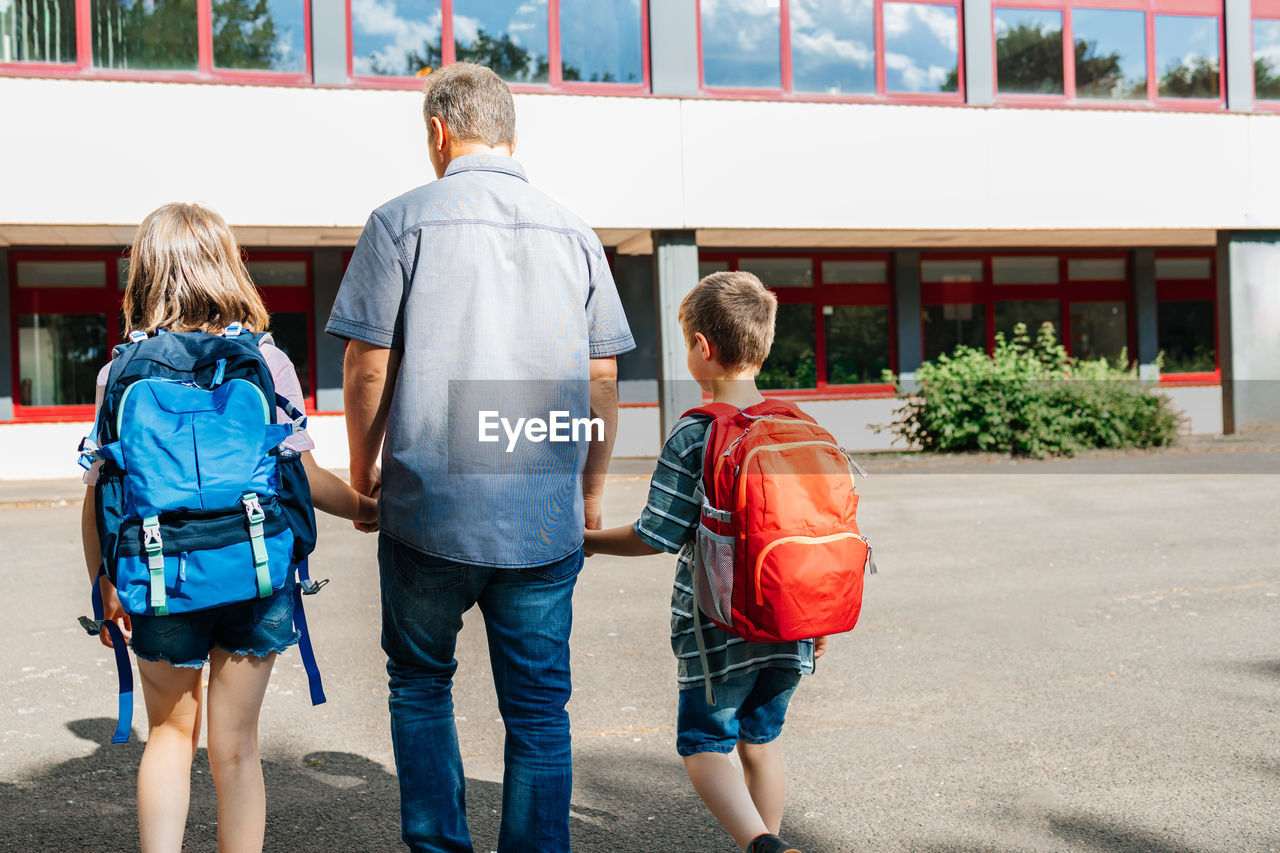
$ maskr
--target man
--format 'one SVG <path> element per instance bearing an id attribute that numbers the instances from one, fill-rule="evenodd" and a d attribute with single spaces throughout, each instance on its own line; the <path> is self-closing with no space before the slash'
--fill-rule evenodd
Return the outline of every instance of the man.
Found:
<path id="1" fill-rule="evenodd" d="M 568 715 L 571 593 L 582 562 L 582 526 L 599 529 L 601 492 L 617 417 L 615 356 L 635 348 L 600 241 L 582 221 L 530 185 L 512 154 L 516 143 L 514 103 L 508 87 L 487 68 L 460 62 L 430 75 L 424 105 L 430 158 L 438 179 L 374 210 L 364 230 L 338 293 L 327 331 L 348 340 L 343 380 L 353 487 L 379 498 L 379 562 L 394 752 L 400 780 L 403 838 L 414 851 L 471 851 L 451 693 L 455 644 L 464 612 L 477 603 L 485 619 L 495 686 L 507 734 L 499 851 L 567 851 L 572 777 Z M 602 425 L 590 442 L 557 443 L 544 427 L 549 416 L 587 412 Z M 544 429 L 520 428 L 520 418 L 540 410 Z"/>

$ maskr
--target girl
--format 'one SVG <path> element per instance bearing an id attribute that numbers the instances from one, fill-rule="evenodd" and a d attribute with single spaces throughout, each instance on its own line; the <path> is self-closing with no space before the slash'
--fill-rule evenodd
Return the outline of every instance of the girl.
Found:
<path id="1" fill-rule="evenodd" d="M 221 852 L 262 850 L 266 809 L 257 733 L 259 713 L 275 656 L 299 639 L 292 626 L 293 594 L 290 585 L 265 598 L 192 613 L 159 616 L 126 614 L 105 574 L 100 581 L 106 618 L 118 622 L 136 653 L 150 730 L 138 773 L 138 812 L 142 851 L 180 851 L 189 803 L 190 770 L 199 739 L 202 716 L 208 717 L 208 755 L 218 799 L 218 845 Z M 127 328 L 153 334 L 160 330 L 220 333 L 234 321 L 254 330 L 266 330 L 269 318 L 228 225 L 218 213 L 195 204 L 168 204 L 151 213 L 141 224 L 132 247 L 123 313 Z M 376 528 L 376 505 L 313 461 L 311 438 L 302 430 L 284 442 L 302 455 L 315 508 Z M 276 390 L 301 411 L 304 399 L 294 367 L 283 351 L 264 341 L 260 351 L 273 376 Z M 94 505 L 97 465 L 87 473 L 82 528 L 85 556 L 91 579 L 98 574 L 100 555 Z M 102 403 L 109 365 L 98 376 L 98 406 Z M 202 691 L 203 666 L 210 662 L 207 702 Z M 99 634 L 105 645 L 112 645 L 107 632 Z"/>

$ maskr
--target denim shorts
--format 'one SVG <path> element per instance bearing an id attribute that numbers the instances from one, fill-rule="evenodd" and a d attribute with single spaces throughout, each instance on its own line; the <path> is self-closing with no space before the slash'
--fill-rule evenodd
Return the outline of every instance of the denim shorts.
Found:
<path id="1" fill-rule="evenodd" d="M 236 655 L 263 657 L 280 652 L 299 641 L 300 635 L 293 627 L 294 597 L 291 583 L 267 597 L 194 612 L 159 616 L 138 614 L 131 618 L 132 630 L 131 646 L 139 658 L 151 661 L 164 661 L 178 667 L 199 668 L 208 660 L 209 652 L 216 646 Z"/>
<path id="2" fill-rule="evenodd" d="M 739 741 L 751 744 L 763 744 L 776 739 L 781 732 L 790 698 L 800 681 L 800 671 L 775 667 L 767 667 L 730 677 L 713 685 L 717 705 L 708 705 L 702 684 L 680 691 L 677 726 L 677 751 L 682 757 L 704 752 L 731 753 Z"/>

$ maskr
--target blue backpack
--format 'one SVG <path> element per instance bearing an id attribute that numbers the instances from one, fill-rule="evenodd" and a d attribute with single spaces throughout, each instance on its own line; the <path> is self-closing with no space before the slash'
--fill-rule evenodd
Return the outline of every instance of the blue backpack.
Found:
<path id="1" fill-rule="evenodd" d="M 102 558 L 98 576 L 105 572 L 116 588 L 124 610 L 131 615 L 167 615 L 198 611 L 268 596 L 290 584 L 295 588 L 294 620 L 314 705 L 325 701 L 306 626 L 301 595 L 314 593 L 328 581 L 310 581 L 306 559 L 315 546 L 316 526 L 306 474 L 299 454 L 280 444 L 307 421 L 288 400 L 279 395 L 258 346 L 270 337 L 232 325 L 223 335 L 195 332 L 146 334 L 135 332 L 115 350 L 93 434 L 80 443 L 80 464 L 88 469 L 96 459 L 103 462 L 95 489 L 97 526 Z M 81 616 L 81 623 L 92 636 L 106 629 L 113 642 L 120 682 L 120 718 L 113 742 L 128 742 L 132 719 L 132 672 L 123 637 L 114 622 L 105 621 L 97 578 L 92 584 L 93 621 Z M 277 405 L 294 420 L 276 424 Z"/>

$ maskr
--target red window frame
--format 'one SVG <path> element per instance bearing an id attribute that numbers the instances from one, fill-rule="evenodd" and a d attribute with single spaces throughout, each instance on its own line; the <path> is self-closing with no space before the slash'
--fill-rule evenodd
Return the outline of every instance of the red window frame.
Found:
<path id="1" fill-rule="evenodd" d="M 786 100 L 824 102 L 872 103 L 883 102 L 922 105 L 963 105 L 966 97 L 963 0 L 873 0 L 873 45 L 875 57 L 875 93 L 828 95 L 820 93 L 795 92 L 793 77 L 790 26 L 790 0 L 780 0 L 780 88 L 758 88 L 709 86 L 705 83 L 701 0 L 696 3 L 698 81 L 700 93 L 709 97 L 754 100 Z M 887 91 L 885 63 L 883 4 L 887 2 L 901 2 L 923 5 L 955 7 L 957 28 L 957 91 L 953 93 L 903 93 Z"/>
<path id="2" fill-rule="evenodd" d="M 0 76 L 163 82 L 205 83 L 293 86 L 312 85 L 312 65 L 311 0 L 303 0 L 305 68 L 300 72 L 244 69 L 227 69 L 215 67 L 213 57 L 212 0 L 197 0 L 197 69 L 192 71 L 152 71 L 133 69 L 98 68 L 93 66 L 91 0 L 75 0 L 77 57 L 75 63 L 34 63 L 22 62 L 0 63 Z"/>
<path id="3" fill-rule="evenodd" d="M 991 5 L 992 69 L 996 104 L 1004 106 L 1065 106 L 1092 109 L 1202 111 L 1226 110 L 1226 52 L 1224 11 L 1222 3 L 1209 0 L 1062 0 L 999 0 Z M 1124 11 L 1142 11 L 1144 15 L 1147 85 L 1146 100 L 1081 99 L 1077 97 L 1075 82 L 1074 35 L 1072 20 L 1073 8 Z M 1063 47 L 1064 95 L 1014 94 L 1000 92 L 996 53 L 995 15 L 999 10 L 1030 9 L 1061 12 L 1063 16 Z M 1217 18 L 1218 25 L 1219 95 L 1216 99 L 1172 98 L 1159 97 L 1155 47 L 1155 15 L 1179 15 Z M 1278 2 L 1278 0 L 1255 0 L 1255 2 Z"/>
<path id="4" fill-rule="evenodd" d="M 124 294 L 118 285 L 117 262 L 127 255 L 127 249 L 11 250 L 9 254 L 11 379 L 14 396 L 14 422 L 76 422 L 93 420 L 94 405 L 79 404 L 44 406 L 30 406 L 19 403 L 20 375 L 18 323 L 20 315 L 41 313 L 71 315 L 102 314 L 106 315 L 106 344 L 108 353 L 121 342 L 120 313 Z M 314 327 L 314 281 L 313 260 L 310 252 L 255 251 L 245 257 L 252 261 L 303 261 L 306 265 L 305 285 L 259 287 L 269 313 L 305 313 L 307 320 L 309 375 L 308 387 L 302 389 L 307 410 L 314 410 L 316 382 L 316 337 Z M 99 261 L 103 264 L 104 284 L 96 287 L 17 287 L 17 264 L 26 261 Z"/>
<path id="5" fill-rule="evenodd" d="M 1253 39 L 1253 21 L 1262 20 L 1271 20 L 1280 22 L 1280 0 L 1253 0 L 1250 27 L 1250 66 L 1253 67 L 1254 44 Z M 1251 91 L 1254 97 L 1254 109 L 1265 111 L 1280 111 L 1280 99 L 1258 99 L 1256 92 L 1256 78 L 1251 75 Z"/>
<path id="6" fill-rule="evenodd" d="M 827 384 L 826 376 L 825 306 L 883 306 L 889 309 L 889 368 L 896 372 L 898 368 L 896 314 L 893 302 L 893 258 L 891 253 L 858 253 L 754 250 L 737 252 L 733 251 L 699 250 L 699 263 L 726 263 L 731 271 L 739 271 L 741 262 L 753 258 L 809 258 L 812 263 L 813 285 L 809 287 L 791 287 L 769 288 L 777 297 L 779 305 L 812 304 L 815 339 L 815 387 L 811 389 L 763 389 L 773 396 L 785 398 L 829 398 L 833 399 L 893 397 L 896 393 L 891 383 Z M 886 281 L 882 283 L 854 284 L 825 284 L 822 275 L 822 262 L 843 260 L 883 261 L 886 266 Z"/>
<path id="7" fill-rule="evenodd" d="M 1121 250 L 1007 250 L 994 252 L 979 251 L 921 252 L 921 307 L 955 304 L 979 304 L 984 307 L 987 352 L 993 352 L 995 344 L 995 305 L 996 301 L 1058 300 L 1060 313 L 1057 334 L 1060 343 L 1071 353 L 1071 303 L 1124 302 L 1126 306 L 1126 345 L 1132 353 L 1136 336 L 1132 278 L 1132 262 L 1129 252 Z M 993 260 L 999 257 L 1051 257 L 1058 260 L 1059 281 L 1055 284 L 998 284 L 993 281 Z M 982 261 L 983 280 L 979 282 L 923 282 L 923 262 L 946 260 Z M 1091 281 L 1072 281 L 1069 277 L 1069 266 L 1072 259 L 1119 259 L 1125 262 L 1127 275 L 1122 279 Z M 928 358 L 921 335 L 921 357 Z"/>
<path id="8" fill-rule="evenodd" d="M 512 93 L 542 93 L 553 92 L 570 94 L 617 95 L 650 95 L 649 13 L 648 0 L 641 0 L 641 39 L 642 81 L 638 83 L 606 83 L 563 80 L 559 8 L 559 0 L 547 0 L 548 34 L 548 82 L 544 84 L 508 83 Z M 357 87 L 384 89 L 420 89 L 423 84 L 422 78 L 400 76 L 356 75 L 354 68 L 354 32 L 350 0 L 346 0 L 347 32 L 347 77 Z M 456 47 L 453 36 L 453 0 L 439 0 L 441 7 L 441 67 L 448 66 L 456 61 Z"/>
<path id="9" fill-rule="evenodd" d="M 1208 259 L 1210 266 L 1210 277 L 1202 279 L 1164 279 L 1156 278 L 1156 302 L 1193 301 L 1209 301 L 1213 305 L 1214 317 L 1214 371 L 1161 374 L 1160 384 L 1173 386 L 1188 385 L 1219 385 L 1221 381 L 1221 349 L 1218 323 L 1220 310 L 1217 297 L 1217 259 L 1213 251 L 1195 250 L 1166 249 L 1156 251 L 1156 259 L 1181 258 Z"/>
<path id="10" fill-rule="evenodd" d="M 995 342 L 995 302 L 1002 301 L 1057 299 L 1060 305 L 1058 337 L 1068 353 L 1072 352 L 1071 329 L 1071 307 L 1073 303 L 1104 302 L 1125 302 L 1128 352 L 1135 353 L 1137 321 L 1133 285 L 1133 263 L 1130 250 L 1068 250 L 934 251 L 921 253 L 920 265 L 927 261 L 982 261 L 983 276 L 980 282 L 924 282 L 921 266 L 921 306 L 976 304 L 984 306 L 987 352 L 993 352 Z M 1211 251 L 1192 249 L 1157 250 L 1156 258 L 1209 258 L 1212 275 L 1207 279 L 1157 281 L 1156 301 L 1213 301 L 1215 314 L 1215 361 L 1220 350 L 1217 338 L 1216 260 Z M 1059 261 L 1059 282 L 1055 284 L 995 284 L 992 273 L 992 261 L 998 257 L 1056 257 Z M 1126 278 L 1101 281 L 1072 281 L 1069 277 L 1069 264 L 1072 259 L 1123 259 L 1126 264 Z M 1211 373 L 1173 373 L 1161 376 L 1161 385 L 1193 385 L 1220 384 L 1220 368 Z M 927 358 L 922 335 L 921 358 Z"/>

